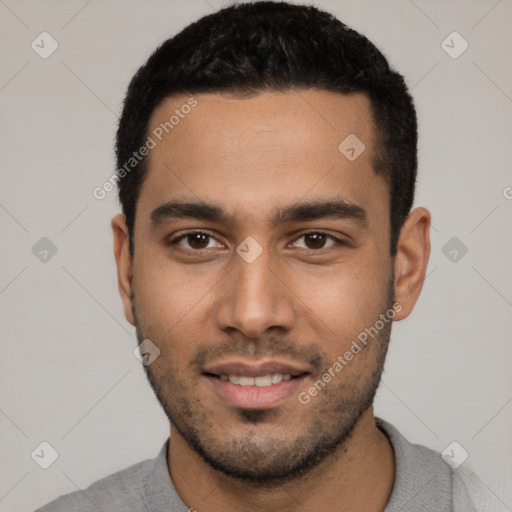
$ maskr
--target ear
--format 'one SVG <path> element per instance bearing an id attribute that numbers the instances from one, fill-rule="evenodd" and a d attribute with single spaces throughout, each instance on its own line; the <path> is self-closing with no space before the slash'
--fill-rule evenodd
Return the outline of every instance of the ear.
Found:
<path id="1" fill-rule="evenodd" d="M 395 316 L 395 320 L 402 320 L 410 314 L 420 294 L 425 278 L 430 251 L 430 227 L 431 215 L 427 209 L 420 207 L 415 209 L 409 214 L 401 230 L 397 246 L 397 251 L 394 264 L 395 279 L 394 284 L 395 301 L 402 306 Z"/>
<path id="2" fill-rule="evenodd" d="M 132 259 L 129 250 L 129 233 L 126 224 L 126 216 L 119 214 L 112 218 L 111 224 L 113 232 L 114 246 L 114 252 L 117 269 L 118 287 L 123 304 L 125 317 L 130 324 L 135 325 L 135 319 L 133 314 L 132 293 Z"/>

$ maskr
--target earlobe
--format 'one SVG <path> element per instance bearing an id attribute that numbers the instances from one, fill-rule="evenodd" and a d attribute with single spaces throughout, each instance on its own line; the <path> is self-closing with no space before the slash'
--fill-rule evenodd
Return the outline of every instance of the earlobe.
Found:
<path id="1" fill-rule="evenodd" d="M 130 324 L 135 325 L 135 319 L 133 315 L 132 292 L 132 258 L 129 251 L 129 233 L 126 224 L 126 219 L 124 215 L 119 214 L 112 218 L 111 224 L 113 232 L 114 254 L 117 268 L 118 288 L 123 304 L 125 317 Z"/>
<path id="2" fill-rule="evenodd" d="M 425 277 L 430 253 L 430 238 L 429 234 L 431 215 L 427 209 L 420 207 L 413 210 L 407 218 L 402 228 L 397 246 L 397 251 L 394 266 L 395 280 L 394 285 L 395 299 L 402 307 L 401 311 L 395 316 L 395 320 L 405 319 L 412 311 L 421 291 Z"/>

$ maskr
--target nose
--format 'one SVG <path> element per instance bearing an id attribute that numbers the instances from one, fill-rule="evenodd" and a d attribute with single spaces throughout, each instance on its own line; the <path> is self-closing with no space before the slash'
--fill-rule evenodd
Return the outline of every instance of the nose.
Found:
<path id="1" fill-rule="evenodd" d="M 277 266 L 272 264 L 268 251 L 264 250 L 262 254 L 254 261 L 249 263 L 235 254 L 231 270 L 223 281 L 223 288 L 215 309 L 216 323 L 218 328 L 227 331 L 235 329 L 241 332 L 245 337 L 253 339 L 261 337 L 268 330 L 274 328 L 287 331 L 292 328 L 295 318 L 295 312 L 292 299 L 293 293 L 283 278 L 283 271 L 279 272 Z"/>

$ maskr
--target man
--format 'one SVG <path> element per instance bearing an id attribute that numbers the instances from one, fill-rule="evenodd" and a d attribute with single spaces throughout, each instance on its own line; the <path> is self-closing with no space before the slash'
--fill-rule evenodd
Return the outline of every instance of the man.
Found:
<path id="1" fill-rule="evenodd" d="M 408 443 L 392 425 L 374 417 L 372 405 L 383 369 L 393 321 L 408 317 L 420 293 L 428 264 L 430 215 L 425 208 L 412 209 L 417 165 L 417 133 L 415 109 L 403 80 L 371 42 L 327 13 L 311 7 L 261 1 L 225 8 L 192 24 L 158 48 L 130 83 L 117 136 L 118 191 L 123 211 L 112 220 L 119 288 L 126 318 L 136 329 L 146 375 L 170 422 L 171 434 L 155 460 L 140 463 L 46 505 L 39 511 L 227 511 L 474 511 L 472 475 L 451 468 L 435 451 Z"/>

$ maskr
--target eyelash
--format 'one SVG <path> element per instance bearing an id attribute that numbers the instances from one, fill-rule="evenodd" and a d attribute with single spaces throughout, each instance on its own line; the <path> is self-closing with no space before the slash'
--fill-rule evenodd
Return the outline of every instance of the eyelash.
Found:
<path id="1" fill-rule="evenodd" d="M 177 245 L 183 240 L 187 238 L 188 236 L 196 234 L 203 234 L 210 238 L 215 239 L 213 235 L 204 231 L 196 230 L 198 231 L 189 231 L 173 239 L 170 239 L 167 243 L 167 245 L 172 246 Z M 294 240 L 296 241 L 308 235 L 314 234 L 325 235 L 329 239 L 333 240 L 337 246 L 347 245 L 345 241 L 330 234 L 326 232 L 322 231 L 313 230 L 301 234 Z M 330 247 L 330 246 L 327 247 L 323 247 L 319 249 L 305 249 L 303 250 L 314 252 L 319 252 Z M 200 252 L 209 249 L 192 249 L 184 248 L 194 252 Z"/>

